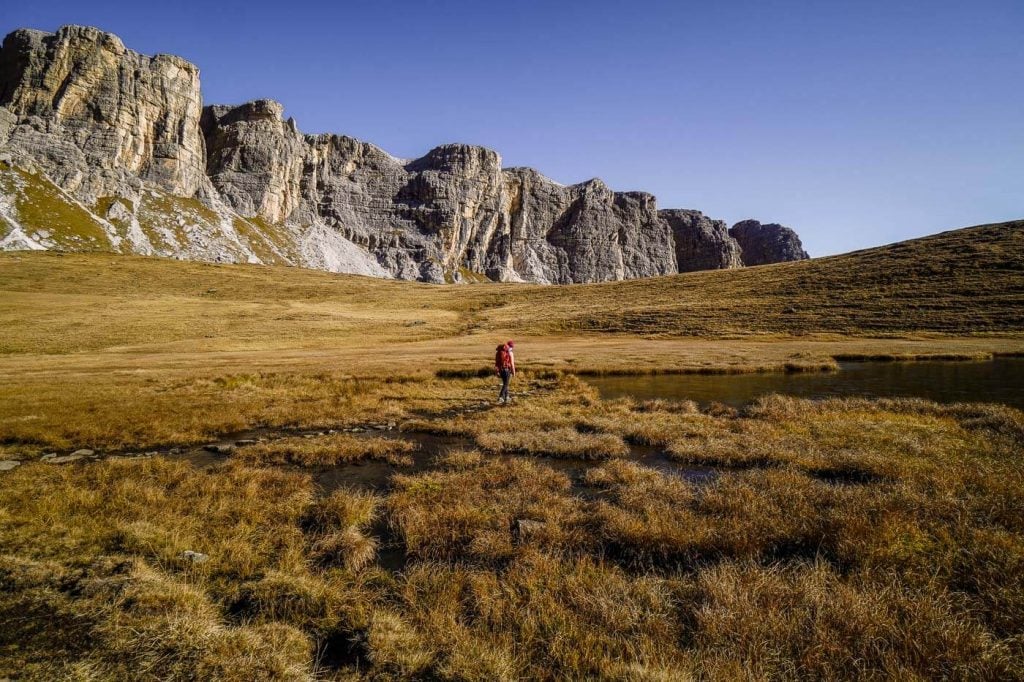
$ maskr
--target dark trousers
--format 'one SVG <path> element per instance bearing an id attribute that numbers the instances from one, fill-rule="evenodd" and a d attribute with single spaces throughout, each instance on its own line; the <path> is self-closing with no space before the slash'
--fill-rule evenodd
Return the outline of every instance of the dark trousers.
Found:
<path id="1" fill-rule="evenodd" d="M 499 395 L 499 400 L 509 400 L 509 386 L 512 375 L 511 369 L 501 369 L 499 373 L 502 383 L 501 389 Z"/>

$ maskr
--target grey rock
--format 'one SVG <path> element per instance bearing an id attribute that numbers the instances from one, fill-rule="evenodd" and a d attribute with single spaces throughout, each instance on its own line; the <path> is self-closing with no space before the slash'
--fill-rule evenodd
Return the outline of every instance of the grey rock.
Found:
<path id="1" fill-rule="evenodd" d="M 515 541 L 522 543 L 536 537 L 544 532 L 546 525 L 544 522 L 526 519 L 517 519 L 512 522 L 512 534 Z"/>
<path id="2" fill-rule="evenodd" d="M 9 150 L 35 159 L 58 184 L 94 201 L 99 196 L 118 195 L 141 180 L 181 196 L 193 197 L 205 182 L 203 140 L 198 124 L 202 110 L 198 67 L 172 55 L 148 57 L 126 49 L 119 37 L 86 26 L 64 26 L 54 34 L 31 30 L 17 30 L 5 37 L 0 55 L 0 103 L 17 121 L 7 129 Z"/>
<path id="3" fill-rule="evenodd" d="M 186 550 L 177 555 L 180 560 L 188 561 L 193 564 L 199 564 L 207 562 L 209 560 L 209 556 L 203 553 L 190 550 Z"/>
<path id="4" fill-rule="evenodd" d="M 211 444 L 204 445 L 204 450 L 218 454 L 228 454 L 234 451 L 234 445 L 228 444 L 218 444 L 215 443 Z"/>
<path id="5" fill-rule="evenodd" d="M 302 136 L 293 120 L 283 121 L 283 106 L 273 101 L 261 100 L 236 107 L 210 106 L 204 110 L 203 127 L 208 149 L 207 171 L 218 192 L 239 214 L 268 221 L 322 222 L 374 256 L 380 268 L 395 278 L 439 282 L 459 281 L 469 272 L 504 281 L 580 282 L 637 277 L 675 272 L 669 230 L 658 221 L 654 197 L 643 193 L 613 193 L 597 179 L 566 188 L 527 168 L 503 170 L 497 152 L 465 144 L 445 144 L 410 162 L 395 158 L 374 146 L 342 135 Z"/>
<path id="6" fill-rule="evenodd" d="M 45 454 L 40 457 L 40 461 L 49 461 L 57 457 L 57 453 L 48 453 L 46 454 Z"/>
<path id="7" fill-rule="evenodd" d="M 235 445 L 240 447 L 244 446 L 253 445 L 258 442 L 254 439 L 241 439 L 235 441 Z"/>
<path id="8" fill-rule="evenodd" d="M 52 464 L 63 464 L 72 462 L 80 460 L 84 458 L 82 455 L 74 454 L 69 455 L 52 457 L 52 458 L 45 459 L 46 462 Z"/>
<path id="9" fill-rule="evenodd" d="M 82 448 L 75 451 L 70 454 L 74 456 L 86 457 L 90 457 L 96 454 L 94 450 L 86 448 Z"/>
<path id="10" fill-rule="evenodd" d="M 804 251 L 800 240 L 796 232 L 789 228 L 775 223 L 763 224 L 756 220 L 745 220 L 735 224 L 728 232 L 739 243 L 744 264 L 750 266 L 807 259 L 809 255 Z"/>
<path id="11" fill-rule="evenodd" d="M 674 241 L 678 272 L 685 272 L 702 270 L 736 268 L 743 266 L 739 243 L 731 237 L 725 222 L 711 219 L 699 211 L 682 209 L 665 209 L 658 212 L 659 217 L 667 223 L 671 229 Z"/>
<path id="12" fill-rule="evenodd" d="M 2 460 L 0 463 L 0 471 L 9 471 L 21 465 L 21 462 L 17 460 Z"/>

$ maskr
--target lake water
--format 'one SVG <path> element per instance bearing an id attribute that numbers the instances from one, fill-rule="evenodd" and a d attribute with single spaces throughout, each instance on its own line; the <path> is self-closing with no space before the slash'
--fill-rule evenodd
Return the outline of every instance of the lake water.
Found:
<path id="1" fill-rule="evenodd" d="M 856 362 L 840 363 L 840 371 L 824 373 L 769 373 L 726 375 L 659 375 L 594 377 L 586 379 L 606 398 L 629 396 L 639 399 L 689 399 L 704 404 L 715 401 L 739 407 L 765 394 L 774 393 L 811 398 L 838 396 L 891 397 L 919 397 L 941 402 L 997 402 L 1024 409 L 1024 358 L 997 358 L 990 361 L 968 362 Z"/>

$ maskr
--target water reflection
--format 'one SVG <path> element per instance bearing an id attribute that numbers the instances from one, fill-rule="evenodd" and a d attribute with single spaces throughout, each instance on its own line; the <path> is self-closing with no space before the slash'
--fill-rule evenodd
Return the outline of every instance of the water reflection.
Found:
<path id="1" fill-rule="evenodd" d="M 705 404 L 715 401 L 736 406 L 745 404 L 764 394 L 775 393 L 812 398 L 835 396 L 898 397 L 919 397 L 941 402 L 997 402 L 1024 409 L 1024 358 L 997 358 L 989 362 L 873 362 L 841 363 L 839 372 L 804 374 L 782 374 L 613 376 L 588 378 L 605 399 L 628 396 L 640 399 L 689 399 Z"/>

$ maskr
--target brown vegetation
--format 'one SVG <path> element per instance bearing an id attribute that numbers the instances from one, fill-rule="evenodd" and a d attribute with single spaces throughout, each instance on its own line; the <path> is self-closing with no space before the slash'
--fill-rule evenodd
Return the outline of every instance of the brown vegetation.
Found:
<path id="1" fill-rule="evenodd" d="M 0 254 L 0 457 L 24 461 L 0 477 L 0 676 L 18 679 L 884 679 L 1024 679 L 1024 468 L 1024 413 L 991 405 L 941 405 L 919 400 L 800 400 L 771 396 L 741 409 L 669 401 L 603 400 L 573 373 L 827 369 L 837 356 L 970 356 L 1022 352 L 1021 224 L 953 233 L 880 251 L 786 265 L 562 289 L 492 285 L 433 287 L 275 268 L 214 266 L 102 255 Z M 203 467 L 166 456 L 51 464 L 37 459 L 47 450 L 93 446 L 104 452 L 196 443 L 248 429 L 267 429 L 270 438 Z M 425 452 L 426 470 L 405 470 L 414 446 L 399 438 L 347 434 L 284 436 L 291 429 L 335 429 L 394 421 L 411 430 L 463 438 L 458 449 Z M 494 407 L 495 382 L 486 370 L 494 339 L 524 336 L 512 405 Z M 313 477 L 325 467 L 357 467 L 368 460 L 393 475 L 386 488 L 323 490 Z"/>
<path id="2" fill-rule="evenodd" d="M 274 465 L 291 464 L 301 466 L 335 466 L 367 460 L 377 460 L 400 466 L 412 465 L 410 454 L 416 449 L 415 444 L 399 439 L 375 437 L 360 437 L 348 434 L 331 434 L 320 436 L 283 438 L 244 447 L 237 452 L 236 458 L 253 465 Z"/>
<path id="3" fill-rule="evenodd" d="M 55 465 L 29 462 L 0 480 L 0 579 L 13 588 L 0 603 L 0 617 L 17 625 L 0 636 L 0 673 L 47 677 L 339 677 L 349 675 L 467 679 L 892 678 L 1019 678 L 1024 676 L 1024 652 L 1018 634 L 1024 622 L 1024 511 L 1020 500 L 1024 415 L 1007 407 L 936 404 L 917 400 L 798 400 L 771 396 L 739 412 L 715 416 L 683 401 L 600 401 L 586 385 L 566 377 L 526 403 L 437 421 L 441 430 L 455 423 L 473 438 L 509 415 L 524 433 L 606 434 L 642 443 L 668 443 L 673 457 L 723 466 L 709 482 L 692 483 L 665 467 L 652 469 L 626 456 L 584 466 L 580 482 L 537 457 L 489 456 L 473 450 L 442 451 L 425 473 L 396 475 L 383 496 L 342 489 L 323 496 L 304 473 L 276 468 L 310 441 L 355 453 L 357 440 L 373 452 L 382 439 L 345 436 L 279 441 L 242 448 L 228 462 L 203 469 L 162 458 Z M 379 546 L 395 541 L 405 552 L 404 568 L 391 574 L 375 563 Z M 183 550 L 202 551 L 210 560 L 193 564 Z M 261 447 L 268 456 L 245 457 Z"/>

